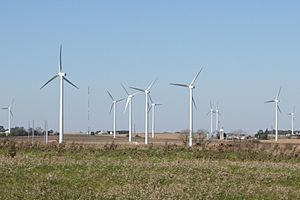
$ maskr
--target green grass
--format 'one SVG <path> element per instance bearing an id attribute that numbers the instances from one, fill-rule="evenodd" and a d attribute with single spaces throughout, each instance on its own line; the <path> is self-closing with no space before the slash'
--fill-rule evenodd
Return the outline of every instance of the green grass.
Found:
<path id="1" fill-rule="evenodd" d="M 167 146 L 161 147 L 138 147 L 132 148 L 113 146 L 99 147 L 85 146 L 72 144 L 68 146 L 47 146 L 37 145 L 33 147 L 22 144 L 12 148 L 10 144 L 0 145 L 0 199 L 300 199 L 300 161 L 297 156 L 293 157 L 284 154 L 274 155 L 264 152 L 250 151 L 249 149 L 235 150 L 225 148 L 216 150 L 199 148 L 187 149 L 180 147 Z M 15 151 L 16 155 L 13 159 L 8 152 Z"/>

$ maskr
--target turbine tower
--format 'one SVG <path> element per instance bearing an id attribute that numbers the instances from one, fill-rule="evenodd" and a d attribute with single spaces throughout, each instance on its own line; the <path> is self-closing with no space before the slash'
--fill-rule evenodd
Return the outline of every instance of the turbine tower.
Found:
<path id="1" fill-rule="evenodd" d="M 194 86 L 196 80 L 203 69 L 203 66 L 201 69 L 196 75 L 192 81 L 189 85 L 185 84 L 183 84 L 171 83 L 170 85 L 178 86 L 183 87 L 189 88 L 189 111 L 190 109 L 189 116 L 189 147 L 192 147 L 192 143 L 193 127 L 193 104 L 195 107 L 195 102 L 193 96 L 193 89 L 195 88 L 195 84 Z"/>
<path id="2" fill-rule="evenodd" d="M 133 94 L 129 94 L 127 90 L 126 89 L 123 84 L 121 84 L 122 88 L 123 88 L 127 95 L 127 99 L 126 104 L 124 111 L 125 113 L 127 109 L 128 106 L 129 108 L 128 107 L 129 118 L 129 142 L 133 141 L 132 140 L 132 100 L 135 95 L 139 93 L 140 92 L 137 92 Z"/>
<path id="3" fill-rule="evenodd" d="M 295 109 L 294 107 L 293 112 L 287 114 L 290 116 L 291 116 L 292 126 L 292 135 L 294 135 L 294 127 L 295 113 Z"/>
<path id="4" fill-rule="evenodd" d="M 163 104 L 154 103 L 151 97 L 152 96 L 149 96 L 151 103 L 151 107 L 150 105 L 149 112 L 152 108 L 152 138 L 154 138 L 155 134 L 155 112 L 156 106 L 160 106 Z"/>
<path id="5" fill-rule="evenodd" d="M 220 130 L 220 119 L 219 121 L 220 115 L 220 111 L 218 106 L 217 106 L 215 111 L 216 115 L 216 132 L 218 133 Z"/>
<path id="6" fill-rule="evenodd" d="M 140 91 L 145 93 L 145 144 L 148 144 L 148 109 L 149 111 L 148 99 L 150 92 L 150 90 L 153 85 L 156 81 L 156 80 L 152 82 L 145 90 L 139 88 L 133 87 L 129 87 L 135 90 Z"/>
<path id="7" fill-rule="evenodd" d="M 206 114 L 209 115 L 210 115 L 210 136 L 207 136 L 207 139 L 211 138 L 213 133 L 213 114 L 216 113 L 213 108 L 211 101 L 210 103 L 210 111 Z"/>
<path id="8" fill-rule="evenodd" d="M 13 116 L 12 109 L 12 105 L 14 101 L 13 99 L 12 101 L 8 107 L 4 107 L 0 109 L 7 110 L 8 110 L 8 134 L 6 134 L 6 136 L 10 135 L 11 131 L 11 119 Z"/>
<path id="9" fill-rule="evenodd" d="M 107 91 L 108 94 L 112 100 L 112 104 L 110 110 L 110 114 L 113 108 L 113 137 L 115 140 L 116 136 L 116 105 L 119 101 L 120 102 L 124 100 L 124 98 L 117 100 L 114 99 L 112 95 L 111 95 L 109 91 Z"/>
<path id="10" fill-rule="evenodd" d="M 264 102 L 265 103 L 275 103 L 275 141 L 278 141 L 278 111 L 281 112 L 281 110 L 279 106 L 279 101 L 280 103 L 279 97 L 281 92 L 281 88 L 280 88 L 278 93 L 274 100 L 272 100 Z"/>
<path id="11" fill-rule="evenodd" d="M 58 74 L 54 76 L 41 87 L 40 89 L 44 88 L 44 87 L 52 81 L 57 78 L 59 78 L 60 82 L 60 101 L 59 112 L 60 110 L 59 117 L 59 144 L 62 144 L 64 141 L 64 81 L 65 81 L 74 87 L 78 89 L 78 87 L 66 78 L 66 76 L 67 74 L 63 72 L 62 57 L 62 45 L 60 45 L 59 65 L 59 67 Z"/>

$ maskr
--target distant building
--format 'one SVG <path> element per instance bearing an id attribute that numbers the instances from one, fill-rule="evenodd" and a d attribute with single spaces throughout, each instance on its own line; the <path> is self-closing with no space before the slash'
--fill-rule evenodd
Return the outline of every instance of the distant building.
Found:
<path id="1" fill-rule="evenodd" d="M 116 132 L 118 133 L 116 134 L 129 134 L 129 131 L 125 130 L 121 130 Z"/>

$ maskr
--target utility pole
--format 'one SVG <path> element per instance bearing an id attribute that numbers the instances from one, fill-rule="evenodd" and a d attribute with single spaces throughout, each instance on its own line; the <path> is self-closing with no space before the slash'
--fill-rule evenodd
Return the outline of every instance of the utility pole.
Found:
<path id="1" fill-rule="evenodd" d="M 34 143 L 34 119 L 32 122 L 32 146 Z"/>
<path id="2" fill-rule="evenodd" d="M 28 120 L 28 132 L 27 143 L 29 143 L 30 137 L 30 120 Z"/>

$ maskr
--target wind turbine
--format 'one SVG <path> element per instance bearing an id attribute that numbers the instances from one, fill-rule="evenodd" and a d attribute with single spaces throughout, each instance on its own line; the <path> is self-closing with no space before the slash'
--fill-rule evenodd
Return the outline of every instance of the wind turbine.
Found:
<path id="1" fill-rule="evenodd" d="M 206 114 L 209 115 L 210 113 L 210 139 L 212 137 L 213 131 L 213 114 L 216 113 L 213 108 L 211 101 L 210 103 L 210 111 Z M 207 138 L 209 138 L 208 135 Z"/>
<path id="2" fill-rule="evenodd" d="M 294 135 L 294 127 L 295 113 L 295 109 L 294 107 L 293 112 L 287 114 L 290 116 L 291 116 L 292 124 L 292 135 Z"/>
<path id="3" fill-rule="evenodd" d="M 7 110 L 8 110 L 8 134 L 5 134 L 7 135 L 5 136 L 10 135 L 11 131 L 11 119 L 13 116 L 12 109 L 12 105 L 14 101 L 13 99 L 12 101 L 8 107 L 4 107 L 0 109 Z"/>
<path id="4" fill-rule="evenodd" d="M 278 111 L 282 112 L 281 111 L 281 110 L 279 106 L 279 101 L 280 103 L 279 97 L 281 92 L 281 88 L 280 88 L 278 93 L 274 100 L 272 100 L 264 102 L 265 103 L 275 103 L 275 141 L 278 141 Z"/>
<path id="5" fill-rule="evenodd" d="M 220 119 L 219 121 L 220 115 L 220 111 L 218 106 L 217 106 L 215 111 L 216 115 L 216 132 L 218 133 L 220 130 Z"/>
<path id="6" fill-rule="evenodd" d="M 62 45 L 60 45 L 59 65 L 59 67 L 58 74 L 54 76 L 41 87 L 40 89 L 44 88 L 44 87 L 52 81 L 57 78 L 59 78 L 60 82 L 60 101 L 59 112 L 60 110 L 59 117 L 59 144 L 62 144 L 64 141 L 64 81 L 65 81 L 74 87 L 78 89 L 78 87 L 66 78 L 66 76 L 67 74 L 63 72 L 62 57 Z"/>
<path id="7" fill-rule="evenodd" d="M 125 98 L 119 99 L 120 100 L 115 100 L 112 95 L 111 95 L 109 91 L 107 91 L 108 94 L 112 100 L 112 104 L 110 110 L 110 114 L 113 108 L 113 115 L 114 113 L 113 118 L 113 137 L 115 140 L 116 136 L 116 104 L 119 102 L 123 101 Z"/>
<path id="8" fill-rule="evenodd" d="M 154 103 L 151 97 L 152 96 L 149 96 L 151 103 L 151 107 L 150 105 L 149 112 L 152 108 L 152 138 L 154 138 L 155 132 L 155 110 L 156 106 L 160 106 L 163 104 Z"/>
<path id="9" fill-rule="evenodd" d="M 148 144 L 148 109 L 149 111 L 148 99 L 150 92 L 150 90 L 153 85 L 156 81 L 155 79 L 145 90 L 139 88 L 133 87 L 129 87 L 135 90 L 140 91 L 145 93 L 145 144 Z"/>
<path id="10" fill-rule="evenodd" d="M 192 143 L 193 127 L 193 104 L 195 107 L 195 102 L 193 96 L 193 89 L 195 88 L 195 84 L 194 86 L 196 80 L 203 69 L 203 66 L 201 69 L 196 75 L 192 81 L 189 85 L 185 84 L 170 83 L 170 85 L 178 86 L 183 87 L 189 88 L 189 108 L 190 112 L 189 121 L 189 147 L 192 147 Z"/>
<path id="11" fill-rule="evenodd" d="M 137 92 L 133 94 L 129 94 L 127 90 L 126 89 L 122 83 L 121 85 L 122 87 L 128 96 L 127 95 L 127 100 L 126 105 L 124 111 L 125 113 L 127 109 L 128 106 L 129 108 L 128 107 L 129 118 L 129 142 L 133 141 L 132 140 L 132 100 L 135 95 L 139 93 L 140 92 Z"/>

